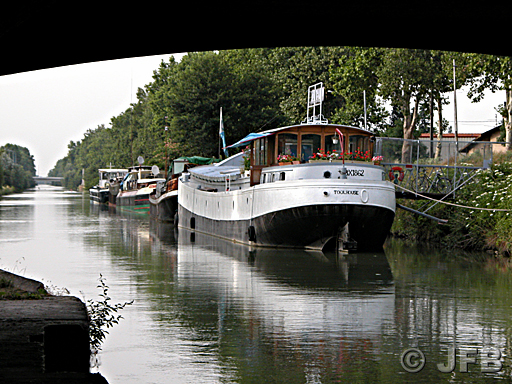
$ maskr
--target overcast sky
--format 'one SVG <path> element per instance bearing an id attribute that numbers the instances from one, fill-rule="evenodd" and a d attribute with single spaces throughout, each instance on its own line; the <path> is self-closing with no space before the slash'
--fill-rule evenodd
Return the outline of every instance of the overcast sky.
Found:
<path id="1" fill-rule="evenodd" d="M 167 61 L 172 54 L 81 64 L 28 72 L 0 77 L 0 145 L 11 143 L 27 147 L 35 160 L 37 174 L 44 176 L 53 168 L 56 162 L 68 153 L 68 142 L 82 140 L 87 129 L 95 129 L 100 123 L 110 127 L 110 119 L 127 109 L 131 102 L 135 102 L 137 89 L 151 82 L 153 73 L 159 66 L 162 60 Z M 177 54 L 177 60 L 183 55 Z"/>
<path id="2" fill-rule="evenodd" d="M 171 54 L 82 64 L 28 72 L 0 77 L 0 146 L 9 143 L 27 147 L 35 159 L 37 173 L 43 177 L 53 168 L 56 162 L 67 154 L 67 146 L 69 142 L 82 140 L 85 132 L 102 124 L 110 127 L 110 119 L 127 109 L 131 102 L 135 102 L 137 89 L 151 82 L 153 71 L 158 68 L 162 60 L 167 61 Z M 505 95 L 503 91 L 496 94 L 488 93 L 482 102 L 475 104 L 470 103 L 464 91 L 458 91 L 457 96 L 459 128 L 459 133 L 474 132 L 480 133 L 495 126 L 496 118 L 495 106 L 505 101 Z M 444 108 L 444 116 L 453 127 L 453 104 Z M 177 54 L 177 60 L 181 58 L 182 54 Z"/>

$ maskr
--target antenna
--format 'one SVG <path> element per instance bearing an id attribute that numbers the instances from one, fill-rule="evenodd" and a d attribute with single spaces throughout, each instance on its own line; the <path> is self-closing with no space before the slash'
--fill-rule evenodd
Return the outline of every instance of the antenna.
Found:
<path id="1" fill-rule="evenodd" d="M 323 85 L 323 81 L 308 87 L 308 95 L 307 116 L 305 124 L 328 124 L 328 120 L 323 117 L 322 112 L 322 104 L 324 100 L 325 94 L 325 89 Z M 318 108 L 318 114 L 316 113 Z"/>

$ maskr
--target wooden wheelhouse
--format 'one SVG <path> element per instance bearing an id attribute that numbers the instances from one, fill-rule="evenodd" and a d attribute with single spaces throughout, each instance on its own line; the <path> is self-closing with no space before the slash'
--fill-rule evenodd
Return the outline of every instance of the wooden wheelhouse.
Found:
<path id="1" fill-rule="evenodd" d="M 279 165 L 279 159 L 285 157 L 294 160 L 294 164 L 306 163 L 319 157 L 319 152 L 323 157 L 335 153 L 339 156 L 353 157 L 357 154 L 371 159 L 373 155 L 374 137 L 372 133 L 363 129 L 348 126 L 328 124 L 305 124 L 285 127 L 256 134 L 252 134 L 230 147 L 250 145 L 250 161 L 251 185 L 259 184 L 262 168 Z M 337 129 L 343 134 L 341 139 L 337 133 Z"/>

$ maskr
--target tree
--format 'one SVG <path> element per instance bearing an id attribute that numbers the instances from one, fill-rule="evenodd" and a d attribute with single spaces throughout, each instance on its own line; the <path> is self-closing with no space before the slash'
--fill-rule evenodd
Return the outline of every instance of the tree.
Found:
<path id="1" fill-rule="evenodd" d="M 469 78 L 470 88 L 468 95 L 474 103 L 480 101 L 484 96 L 484 91 L 488 89 L 494 92 L 500 90 L 505 92 L 505 112 L 504 121 L 506 134 L 505 138 L 507 151 L 512 149 L 512 80 L 511 76 L 512 70 L 512 59 L 508 57 L 479 54 L 465 54 L 464 58 L 468 61 L 464 69 L 470 74 Z"/>
<path id="2" fill-rule="evenodd" d="M 432 88 L 433 83 L 432 79 L 433 67 L 430 54 L 430 51 L 409 49 L 383 49 L 382 63 L 376 70 L 380 85 L 379 93 L 384 98 L 391 101 L 392 105 L 396 106 L 403 116 L 403 138 L 407 140 L 412 140 L 418 116 L 418 110 L 420 102 L 426 95 L 428 90 Z M 402 149 L 402 162 L 410 162 L 412 153 L 412 144 L 405 140 Z"/>
<path id="3" fill-rule="evenodd" d="M 275 89 L 267 73 L 260 71 L 258 67 L 247 65 L 247 60 L 261 62 L 256 52 L 234 51 L 188 53 L 178 65 L 161 65 L 161 73 L 155 74 L 155 83 L 149 86 L 150 94 L 149 99 L 155 118 L 152 122 L 163 128 L 167 121 L 169 128 L 169 141 L 180 147 L 183 155 L 218 156 L 220 107 L 222 107 L 227 142 L 234 142 L 252 131 L 258 130 L 272 120 L 274 124 L 280 121 L 274 117 L 280 114 Z"/>
<path id="4" fill-rule="evenodd" d="M 322 81 L 326 90 L 333 90 L 333 82 L 331 78 L 329 68 L 339 66 L 339 60 L 345 53 L 345 47 L 284 47 L 272 49 L 268 54 L 273 80 L 281 93 L 280 98 L 280 107 L 287 120 L 286 124 L 298 124 L 307 117 L 307 93 L 308 87 Z M 323 106 L 323 115 L 327 118 L 334 116 L 336 110 L 341 107 L 342 98 L 338 97 L 326 97 Z"/>
<path id="5" fill-rule="evenodd" d="M 330 66 L 330 76 L 333 83 L 334 96 L 339 97 L 338 106 L 332 119 L 334 123 L 346 124 L 356 126 L 364 126 L 364 104 L 363 91 L 365 92 L 367 108 L 367 126 L 377 131 L 381 131 L 384 129 L 385 121 L 389 114 L 386 111 L 381 101 L 378 96 L 379 79 L 375 70 L 381 65 L 382 59 L 382 50 L 374 48 L 347 47 L 338 60 L 338 66 Z"/>
<path id="6" fill-rule="evenodd" d="M 0 187 L 3 185 L 13 186 L 16 192 L 21 192 L 28 188 L 34 187 L 35 183 L 33 179 L 36 173 L 34 159 L 27 148 L 12 144 L 7 144 L 0 148 Z"/>

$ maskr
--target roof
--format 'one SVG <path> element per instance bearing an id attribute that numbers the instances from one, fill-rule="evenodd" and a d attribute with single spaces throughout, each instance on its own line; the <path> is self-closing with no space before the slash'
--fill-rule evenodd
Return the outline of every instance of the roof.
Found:
<path id="1" fill-rule="evenodd" d="M 362 131 L 366 133 L 370 133 L 370 132 L 361 128 L 351 126 L 331 124 L 300 124 L 298 125 L 294 125 L 282 127 L 277 128 L 261 132 L 254 132 L 247 135 L 247 136 L 235 143 L 225 147 L 226 148 L 232 148 L 241 146 L 246 145 L 252 141 L 265 137 L 270 136 L 274 134 L 283 130 L 300 127 L 316 126 L 325 127 L 344 128 L 348 128 Z"/>
<path id="2" fill-rule="evenodd" d="M 206 165 L 221 161 L 219 160 L 221 159 L 210 158 L 198 156 L 192 156 L 188 157 L 184 156 L 176 159 L 174 160 L 184 160 L 190 163 L 200 165 Z"/>
<path id="3" fill-rule="evenodd" d="M 469 150 L 477 145 L 482 142 L 490 142 L 493 133 L 497 132 L 501 129 L 501 125 L 500 125 L 486 131 L 481 134 L 478 134 L 477 137 L 468 144 L 463 148 L 459 151 L 462 152 L 467 153 Z"/>
<path id="4" fill-rule="evenodd" d="M 476 133 L 458 133 L 458 137 L 461 138 L 476 138 L 480 136 L 482 134 Z M 455 138 L 455 134 L 453 133 L 444 133 L 442 137 L 445 138 Z M 423 133 L 421 134 L 420 135 L 420 139 L 427 139 L 431 138 L 429 133 Z M 437 134 L 433 134 L 434 139 L 437 139 Z"/>

